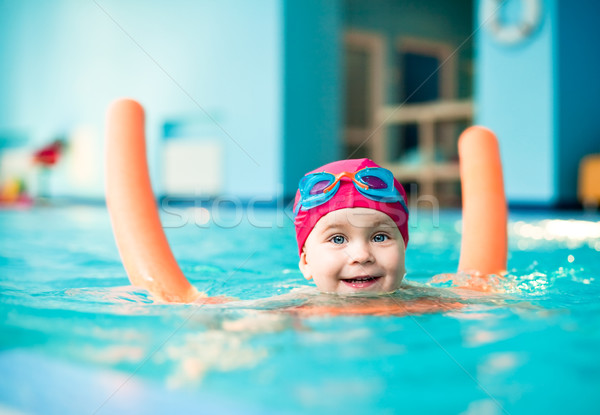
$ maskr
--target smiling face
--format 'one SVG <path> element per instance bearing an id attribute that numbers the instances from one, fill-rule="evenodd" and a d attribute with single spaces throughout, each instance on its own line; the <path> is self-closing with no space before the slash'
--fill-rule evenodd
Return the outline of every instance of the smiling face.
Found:
<path id="1" fill-rule="evenodd" d="M 373 209 L 363 208 L 347 208 L 329 212 L 319 220 L 306 240 L 300 259 L 300 269 L 306 279 L 313 279 L 319 289 L 324 292 L 345 294 L 362 293 L 388 293 L 398 289 L 405 274 L 405 247 L 403 239 L 394 221 L 384 213 Z"/>

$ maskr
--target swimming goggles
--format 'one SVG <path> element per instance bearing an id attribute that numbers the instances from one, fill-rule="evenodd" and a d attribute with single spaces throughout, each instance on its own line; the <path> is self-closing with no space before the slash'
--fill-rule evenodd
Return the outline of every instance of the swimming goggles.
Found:
<path id="1" fill-rule="evenodd" d="M 311 173 L 303 177 L 299 183 L 300 199 L 293 214 L 297 215 L 300 209 L 307 210 L 323 204 L 332 199 L 337 192 L 340 186 L 341 179 L 346 178 L 351 179 L 355 187 L 361 194 L 370 199 L 375 201 L 389 203 L 399 202 L 402 206 L 403 210 L 408 214 L 408 209 L 402 196 L 394 185 L 394 179 L 393 175 L 389 170 L 379 167 L 367 167 L 353 173 L 349 172 L 342 172 L 336 175 L 326 172 Z"/>

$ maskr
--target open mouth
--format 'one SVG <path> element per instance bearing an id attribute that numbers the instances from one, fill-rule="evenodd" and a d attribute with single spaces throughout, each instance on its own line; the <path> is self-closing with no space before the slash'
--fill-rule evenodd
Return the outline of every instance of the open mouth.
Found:
<path id="1" fill-rule="evenodd" d="M 370 276 L 363 276 L 350 279 L 344 279 L 342 280 L 345 284 L 354 288 L 365 288 L 370 286 L 376 283 L 382 277 Z"/>

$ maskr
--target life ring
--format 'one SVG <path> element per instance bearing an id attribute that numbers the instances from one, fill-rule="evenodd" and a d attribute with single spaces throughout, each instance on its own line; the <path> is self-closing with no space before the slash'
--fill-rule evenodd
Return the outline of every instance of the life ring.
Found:
<path id="1" fill-rule="evenodd" d="M 505 44 L 515 44 L 521 41 L 530 35 L 539 26 L 541 19 L 541 5 L 540 0 L 521 0 L 521 15 L 518 23 L 509 25 L 503 24 L 500 17 L 500 8 L 505 7 L 506 0 L 484 0 L 482 3 L 482 17 L 483 23 L 486 28 L 498 42 Z"/>

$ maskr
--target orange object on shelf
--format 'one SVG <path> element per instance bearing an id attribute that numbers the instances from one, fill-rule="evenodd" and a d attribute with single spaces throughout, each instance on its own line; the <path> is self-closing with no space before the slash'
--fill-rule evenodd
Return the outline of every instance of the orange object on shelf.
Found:
<path id="1" fill-rule="evenodd" d="M 579 167 L 578 198 L 585 205 L 596 206 L 600 205 L 600 154 L 594 154 L 584 157 L 581 161 Z"/>

